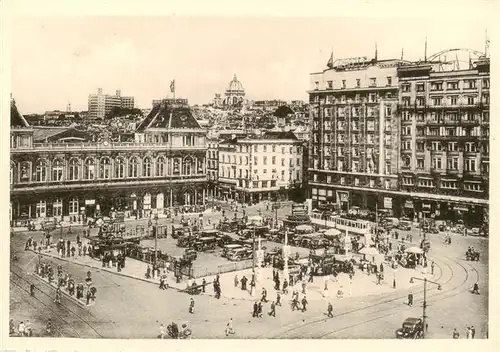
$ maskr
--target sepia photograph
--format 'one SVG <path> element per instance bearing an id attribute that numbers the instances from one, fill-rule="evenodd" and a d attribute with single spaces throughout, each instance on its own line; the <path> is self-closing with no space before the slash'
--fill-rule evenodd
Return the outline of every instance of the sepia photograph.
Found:
<path id="1" fill-rule="evenodd" d="M 34 16 L 13 18 L 10 25 L 10 139 L 9 239 L 8 305 L 3 317 L 10 339 L 26 341 L 32 338 L 189 340 L 204 339 L 489 339 L 490 99 L 490 38 L 492 30 L 483 18 L 463 19 L 339 17 L 166 16 Z"/>

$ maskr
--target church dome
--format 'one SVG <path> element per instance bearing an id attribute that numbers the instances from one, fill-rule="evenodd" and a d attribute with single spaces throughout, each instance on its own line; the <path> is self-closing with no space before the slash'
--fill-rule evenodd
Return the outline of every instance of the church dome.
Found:
<path id="1" fill-rule="evenodd" d="M 235 74 L 231 82 L 230 82 L 227 90 L 230 91 L 234 92 L 235 91 L 243 92 L 244 90 L 243 86 L 241 83 L 237 78 L 236 74 Z"/>

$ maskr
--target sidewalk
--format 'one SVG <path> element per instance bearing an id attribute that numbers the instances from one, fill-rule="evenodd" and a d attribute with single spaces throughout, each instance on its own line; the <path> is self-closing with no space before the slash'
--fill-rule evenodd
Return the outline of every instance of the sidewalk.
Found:
<path id="1" fill-rule="evenodd" d="M 381 284 L 377 286 L 375 274 L 370 275 L 357 269 L 351 284 L 347 274 L 341 272 L 334 281 L 333 276 L 323 277 L 315 275 L 313 283 L 307 283 L 306 294 L 309 301 L 323 300 L 337 296 L 338 290 L 342 290 L 345 298 L 378 295 L 396 291 L 393 287 L 393 279 L 396 279 L 397 290 L 407 290 L 412 286 L 409 282 L 411 276 L 424 278 L 424 274 L 419 267 L 415 270 L 403 268 L 394 271 L 385 265 L 385 277 Z M 252 275 L 252 269 L 248 269 L 220 274 L 219 279 L 221 286 L 221 296 L 229 299 L 244 300 L 250 301 L 261 298 L 262 288 L 267 289 L 267 300 L 276 300 L 276 293 L 272 276 L 272 268 L 268 267 L 260 269 L 260 276 L 257 280 L 257 284 L 253 295 L 250 294 L 250 282 Z M 88 256 L 80 256 L 60 258 L 55 249 L 55 247 L 41 252 L 43 254 L 64 261 L 131 278 L 159 285 L 159 278 L 145 279 L 145 274 L 149 264 L 127 257 L 124 268 L 119 273 L 115 267 L 102 267 L 102 262 Z M 173 288 L 180 291 L 184 290 L 195 281 L 196 285 L 201 285 L 203 278 L 191 279 L 185 278 L 178 284 L 172 272 L 167 272 L 165 281 L 169 288 Z M 207 284 L 205 295 L 214 296 L 213 283 L 215 275 L 203 277 Z M 295 287 L 289 287 L 289 295 L 282 295 L 283 299 L 291 297 L 292 291 L 296 288 L 302 297 L 302 283 L 296 283 Z M 247 290 L 241 290 L 240 280 L 244 275 L 248 279 Z M 233 283 L 236 274 L 238 278 L 238 287 Z M 325 280 L 327 284 L 328 290 L 324 292 Z M 430 274 L 425 275 L 428 279 Z"/>

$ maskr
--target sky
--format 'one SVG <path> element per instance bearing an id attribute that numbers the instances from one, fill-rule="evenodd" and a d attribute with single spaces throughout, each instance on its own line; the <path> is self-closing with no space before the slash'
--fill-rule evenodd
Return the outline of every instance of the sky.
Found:
<path id="1" fill-rule="evenodd" d="M 190 104 L 210 103 L 216 93 L 223 93 L 235 73 L 244 86 L 248 100 L 267 99 L 306 100 L 310 73 L 324 70 L 332 50 L 335 58 L 366 56 L 372 58 L 377 43 L 379 59 L 399 58 L 404 47 L 404 59 L 417 60 L 424 57 L 424 43 L 427 36 L 428 55 L 450 48 L 468 48 L 484 51 L 486 24 L 484 18 L 466 19 L 452 18 L 349 18 L 195 17 L 170 16 L 154 17 L 129 17 L 90 16 L 86 17 L 32 17 L 18 18 L 13 22 L 11 32 L 11 82 L 13 95 L 22 113 L 39 113 L 49 110 L 64 110 L 70 101 L 74 112 L 87 110 L 88 95 L 102 88 L 105 93 L 113 94 L 119 88 L 124 96 L 135 96 L 138 108 L 150 108 L 152 100 L 171 96 L 169 89 L 170 81 L 176 79 L 176 96 L 189 99 Z"/>

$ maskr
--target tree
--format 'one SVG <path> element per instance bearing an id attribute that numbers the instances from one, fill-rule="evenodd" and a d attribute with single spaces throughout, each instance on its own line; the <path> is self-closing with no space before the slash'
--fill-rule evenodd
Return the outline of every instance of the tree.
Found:
<path id="1" fill-rule="evenodd" d="M 123 116 L 128 115 L 142 115 L 142 111 L 140 109 L 136 108 L 131 109 L 127 108 L 117 107 L 113 107 L 107 115 L 106 113 L 106 118 L 111 119 L 115 117 Z"/>
<path id="2" fill-rule="evenodd" d="M 275 116 L 279 118 L 286 118 L 289 114 L 293 114 L 294 112 L 290 107 L 286 105 L 282 105 L 277 108 L 273 114 Z"/>

